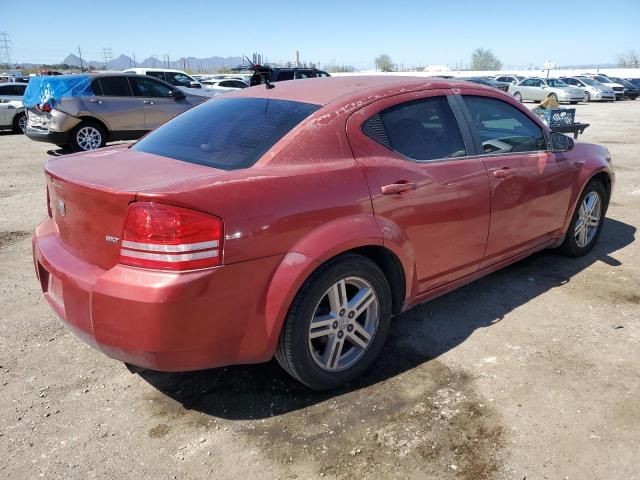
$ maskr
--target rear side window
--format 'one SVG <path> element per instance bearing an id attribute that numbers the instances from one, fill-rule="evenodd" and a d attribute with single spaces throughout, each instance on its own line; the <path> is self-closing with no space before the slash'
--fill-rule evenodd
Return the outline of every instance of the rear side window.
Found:
<path id="1" fill-rule="evenodd" d="M 277 77 L 277 81 L 282 81 L 293 80 L 294 78 L 294 71 L 292 70 L 285 70 L 283 71 L 279 71 Z"/>
<path id="2" fill-rule="evenodd" d="M 478 132 L 484 154 L 494 154 L 546 150 L 547 146 L 542 129 L 522 112 L 508 103 L 492 98 L 476 96 L 463 96 L 464 100 L 471 115 L 471 126 Z"/>
<path id="3" fill-rule="evenodd" d="M 148 76 L 154 77 L 160 79 L 164 81 L 165 80 L 165 76 L 164 72 L 160 71 L 147 71 L 146 74 Z"/>
<path id="4" fill-rule="evenodd" d="M 256 98 L 220 98 L 211 100 L 180 115 L 152 132 L 131 147 L 134 150 L 172 158 L 191 163 L 227 170 L 246 168 L 252 165 L 285 134 L 318 109 L 318 105 L 291 101 Z"/>
<path id="5" fill-rule="evenodd" d="M 449 158 L 462 157 L 467 155 L 463 139 L 456 119 L 446 97 L 439 96 L 408 102 L 386 109 L 367 120 L 362 129 L 365 134 L 385 146 L 413 160 L 420 161 Z"/>
<path id="6" fill-rule="evenodd" d="M 132 96 L 132 93 L 127 77 L 121 76 L 108 76 L 104 77 L 100 77 L 99 81 L 101 88 L 103 96 L 117 96 L 119 97 Z"/>

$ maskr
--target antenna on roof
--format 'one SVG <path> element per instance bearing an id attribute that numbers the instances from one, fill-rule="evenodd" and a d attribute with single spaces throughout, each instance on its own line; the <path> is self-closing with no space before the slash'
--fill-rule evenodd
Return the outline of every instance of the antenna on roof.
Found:
<path id="1" fill-rule="evenodd" d="M 244 57 L 254 72 L 254 75 L 259 75 L 262 80 L 264 80 L 265 85 L 267 89 L 272 89 L 276 86 L 272 84 L 269 79 L 270 75 L 267 75 L 267 71 L 261 65 L 255 64 L 246 56 Z"/>

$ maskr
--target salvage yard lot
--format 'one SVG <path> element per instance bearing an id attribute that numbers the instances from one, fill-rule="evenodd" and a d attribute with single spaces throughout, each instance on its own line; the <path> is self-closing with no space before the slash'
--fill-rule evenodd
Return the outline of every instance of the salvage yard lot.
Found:
<path id="1" fill-rule="evenodd" d="M 41 298 L 31 259 L 30 233 L 46 214 L 42 167 L 53 146 L 4 132 L 0 133 L 0 345 L 0 479 L 60 478 L 65 479 L 317 478 L 506 479 L 640 479 L 640 247 L 636 241 L 640 215 L 640 101 L 577 105 L 576 120 L 592 124 L 580 139 L 609 147 L 618 177 L 601 240 L 589 255 L 574 260 L 545 251 L 395 318 L 387 346 L 369 374 L 348 388 L 322 395 L 303 388 L 272 363 L 179 374 L 147 372 L 134 376 L 122 365 L 89 348 L 67 331 Z"/>

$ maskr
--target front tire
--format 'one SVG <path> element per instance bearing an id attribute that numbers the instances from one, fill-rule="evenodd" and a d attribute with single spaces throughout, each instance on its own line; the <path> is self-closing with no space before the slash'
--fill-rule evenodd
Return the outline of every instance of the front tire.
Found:
<path id="1" fill-rule="evenodd" d="M 516 100 L 521 103 L 523 102 L 522 96 L 520 92 L 515 92 L 514 95 L 513 95 Z"/>
<path id="2" fill-rule="evenodd" d="M 24 134 L 27 124 L 27 117 L 25 113 L 21 112 L 16 115 L 13 120 L 13 129 L 14 133 L 20 134 Z"/>
<path id="3" fill-rule="evenodd" d="M 556 94 L 554 93 L 552 93 L 547 96 L 550 98 L 551 98 L 557 102 L 558 102 L 558 98 Z"/>
<path id="4" fill-rule="evenodd" d="M 600 235 L 608 202 L 607 194 L 605 188 L 601 182 L 597 180 L 592 180 L 585 188 L 578 202 L 564 240 L 559 250 L 566 255 L 576 257 L 587 254 L 594 246 Z"/>
<path id="5" fill-rule="evenodd" d="M 336 388 L 354 380 L 360 376 L 370 367 L 381 351 L 389 329 L 391 313 L 391 292 L 385 276 L 378 266 L 367 258 L 360 255 L 348 254 L 339 257 L 320 267 L 304 284 L 294 299 L 282 330 L 276 352 L 276 359 L 283 369 L 302 383 L 315 390 L 326 390 Z"/>
<path id="6" fill-rule="evenodd" d="M 70 137 L 70 146 L 74 152 L 78 152 L 95 150 L 106 145 L 106 133 L 103 127 L 102 127 L 96 123 L 88 121 L 83 121 L 72 130 Z"/>

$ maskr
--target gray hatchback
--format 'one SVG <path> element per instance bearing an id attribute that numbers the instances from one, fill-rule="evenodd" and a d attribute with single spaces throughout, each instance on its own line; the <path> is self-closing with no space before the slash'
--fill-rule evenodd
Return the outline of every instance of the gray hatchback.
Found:
<path id="1" fill-rule="evenodd" d="M 208 99 L 188 94 L 161 80 L 143 75 L 116 73 L 97 74 L 50 77 L 36 77 L 37 81 L 31 81 L 25 95 L 25 103 L 28 119 L 25 134 L 33 140 L 51 143 L 78 151 L 94 150 L 103 146 L 109 141 L 137 139 L 177 115 Z"/>

